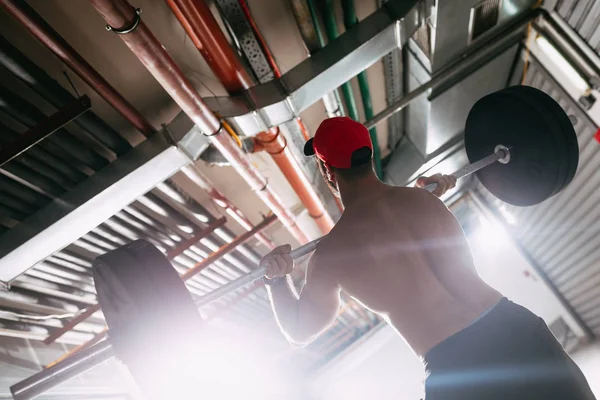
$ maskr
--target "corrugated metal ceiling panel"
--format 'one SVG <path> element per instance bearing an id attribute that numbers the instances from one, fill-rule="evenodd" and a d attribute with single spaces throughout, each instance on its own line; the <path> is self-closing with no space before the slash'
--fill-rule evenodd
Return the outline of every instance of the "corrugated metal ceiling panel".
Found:
<path id="1" fill-rule="evenodd" d="M 596 52 L 600 52 L 600 29 L 598 29 L 600 22 L 600 1 L 592 0 L 561 0 L 556 3 L 555 9 L 558 13 Z"/>

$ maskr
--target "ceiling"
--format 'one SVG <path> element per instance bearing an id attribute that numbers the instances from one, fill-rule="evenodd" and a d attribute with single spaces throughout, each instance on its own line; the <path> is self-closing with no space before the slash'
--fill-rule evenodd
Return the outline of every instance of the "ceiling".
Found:
<path id="1" fill-rule="evenodd" d="M 0 292 L 0 314 L 0 333 L 22 339 L 0 339 L 6 353 L 17 352 L 23 360 L 41 351 L 41 341 L 75 314 L 97 303 L 90 271 L 92 258 L 140 237 L 168 250 L 178 246 L 175 238 L 186 239 L 227 213 L 187 174 L 180 171 L 87 234 L 16 279 L 10 292 Z M 413 182 L 419 174 L 452 171 L 467 162 L 460 139 L 468 108 L 484 93 L 503 87 L 515 73 L 514 62 L 521 54 L 522 28 L 512 45 L 484 64 L 428 97 L 423 96 L 391 125 L 385 120 L 377 125 L 377 134 L 387 168 L 385 180 L 398 186 Z M 51 0 L 30 0 L 26 1 L 156 128 L 172 122 L 181 110 L 118 36 L 104 29 L 105 21 L 87 1 Z M 381 319 L 345 296 L 337 322 L 321 339 L 306 348 L 290 350 L 275 324 L 265 290 L 241 291 L 201 311 L 217 332 L 234 337 L 233 332 L 242 332 L 259 348 L 269 348 L 271 366 L 291 366 L 289 370 L 306 372 L 325 363 L 379 323 Z M 390 69 L 389 59 L 376 62 L 366 70 L 375 113 L 382 111 L 390 100 L 390 81 L 394 76 L 402 94 L 427 81 L 442 62 L 461 54 L 470 44 L 465 38 L 460 40 L 434 40 L 454 31 L 468 31 L 456 22 L 477 2 L 471 1 L 437 14 L 429 23 L 434 64 L 420 53 L 416 40 L 394 55 L 401 63 Z M 92 101 L 92 111 L 134 147 L 148 141 L 127 121 L 3 10 L 0 14 L 0 34 L 73 95 L 86 94 Z M 228 94 L 209 68 L 163 0 L 136 0 L 133 5 L 141 8 L 144 20 L 203 98 Z M 65 131 L 81 142 L 86 155 L 58 153 L 65 165 L 41 170 L 31 149 L 25 154 L 31 158 L 9 164 L 18 176 L 24 166 L 35 172 L 32 177 L 61 197 L 96 173 L 123 158 L 71 123 Z M 293 15 L 289 0 L 248 0 L 249 10 L 283 74 L 307 59 L 309 55 Z M 231 166 L 212 166 L 198 159 L 193 167 L 256 225 L 271 211 Z M 269 248 L 252 238 L 245 245 L 189 282 L 188 287 L 196 298 L 255 268 L 259 259 Z M 10 228 L 47 205 L 50 199 L 18 186 L 5 173 L 0 184 L 0 234 L 10 234 Z M 252 164 L 266 177 L 285 205 L 298 215 L 300 223 L 314 238 L 320 234 L 276 164 L 265 153 L 249 154 Z M 246 230 L 229 217 L 225 226 L 172 262 L 181 273 Z M 71 347 L 101 334 L 105 323 L 100 311 L 62 337 L 50 356 L 27 369 L 29 373 Z M 0 66 L 0 85 L 48 115 L 57 110 Z M 300 114 L 311 135 L 327 115 L 325 107 L 320 100 Z M 298 243 L 280 223 L 263 231 L 275 244 Z M 355 1 L 358 20 L 362 20 L 378 8 L 380 1 Z M 17 132 L 24 132 L 28 126 L 0 110 L 0 122 Z M 351 80 L 361 122 L 366 120 L 357 80 Z M 529 1 L 504 1 L 502 6 L 524 11 L 531 5 Z M 445 198 L 455 200 L 472 187 L 470 179 Z M 339 33 L 345 32 L 340 1 L 334 1 Z M 22 316 L 70 313 L 69 318 L 29 319 Z M 223 30 L 228 31 L 215 3 L 210 6 Z M 329 196 L 328 209 L 334 217 L 340 214 Z M 559 1 L 560 15 L 571 22 L 563 3 Z M 572 24 L 577 31 L 588 25 L 579 19 Z M 320 179 L 314 170 L 305 169 L 314 182 Z M 38 151 L 53 153 L 53 148 L 36 145 Z M 445 8 L 451 3 L 439 1 Z M 98 373 L 98 381 L 107 377 Z"/>

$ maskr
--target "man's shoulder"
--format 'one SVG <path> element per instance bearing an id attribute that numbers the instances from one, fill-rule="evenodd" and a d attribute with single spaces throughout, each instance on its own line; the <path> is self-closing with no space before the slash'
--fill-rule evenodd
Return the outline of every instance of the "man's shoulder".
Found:
<path id="1" fill-rule="evenodd" d="M 321 238 L 318 243 L 313 253 L 312 257 L 316 259 L 317 258 L 321 259 L 326 258 L 331 255 L 334 250 L 334 244 L 336 241 L 336 234 L 332 231 Z"/>
<path id="2" fill-rule="evenodd" d="M 335 228 L 321 239 L 317 245 L 316 248 L 311 257 L 316 262 L 330 264 L 335 261 L 340 252 L 348 247 L 344 244 L 340 237 L 341 231 Z"/>
<path id="3" fill-rule="evenodd" d="M 412 187 L 394 187 L 389 193 L 387 197 L 400 206 L 408 202 L 419 206 L 419 208 L 428 207 L 426 208 L 441 209 L 446 208 L 445 204 L 436 196 L 425 189 Z M 410 211 L 411 207 L 400 207 L 406 211 Z"/>

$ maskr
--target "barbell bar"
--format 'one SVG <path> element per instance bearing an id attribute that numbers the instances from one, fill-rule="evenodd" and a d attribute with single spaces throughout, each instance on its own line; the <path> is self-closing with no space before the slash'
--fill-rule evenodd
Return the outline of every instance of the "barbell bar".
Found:
<path id="1" fill-rule="evenodd" d="M 67 359 L 32 376 L 12 386 L 11 391 L 15 400 L 31 399 L 45 392 L 59 383 L 81 374 L 93 367 L 114 357 L 114 353 L 110 341 L 106 340 L 86 349 L 82 350 Z M 253 271 L 200 297 L 196 302 L 197 307 L 203 307 L 264 277 L 266 271 L 266 267 L 259 267 Z M 510 150 L 504 146 L 498 146 L 496 152 L 485 158 L 460 169 L 453 174 L 458 180 L 496 162 L 507 162 L 510 158 Z M 294 249 L 290 254 L 293 259 L 298 259 L 314 251 L 320 238 Z M 437 184 L 430 184 L 423 188 L 431 193 L 437 188 Z"/>
<path id="2" fill-rule="evenodd" d="M 498 145 L 496 148 L 494 153 L 474 163 L 466 165 L 466 166 L 456 171 L 452 174 L 457 180 L 472 174 L 485 167 L 497 162 L 505 164 L 510 161 L 510 149 L 503 145 Z M 290 255 L 294 259 L 300 258 L 314 251 L 321 238 L 318 238 L 291 251 Z M 437 183 L 433 183 L 425 186 L 423 189 L 432 192 L 437 189 L 438 185 Z"/>
<path id="3" fill-rule="evenodd" d="M 83 373 L 93 367 L 114 357 L 114 353 L 110 341 L 106 340 L 86 349 L 82 350 L 67 359 L 32 376 L 12 386 L 11 391 L 15 400 L 31 399 L 45 392 L 58 384 Z M 266 271 L 266 267 L 259 267 L 253 271 L 200 297 L 196 302 L 197 307 L 203 307 L 264 277 Z M 483 159 L 462 168 L 452 174 L 458 179 L 462 178 L 496 162 L 507 162 L 510 158 L 510 150 L 504 146 L 498 146 L 495 153 Z M 293 259 L 298 259 L 314 251 L 320 238 L 294 249 L 290 254 Z M 437 184 L 431 184 L 423 188 L 431 193 L 437 188 Z"/>

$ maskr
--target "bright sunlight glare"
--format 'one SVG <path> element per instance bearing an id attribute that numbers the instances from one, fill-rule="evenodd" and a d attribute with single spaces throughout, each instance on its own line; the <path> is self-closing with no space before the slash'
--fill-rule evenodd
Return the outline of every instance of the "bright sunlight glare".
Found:
<path id="1" fill-rule="evenodd" d="M 155 373 L 151 364 L 144 373 L 152 381 L 161 383 L 151 386 L 171 399 L 254 399 L 259 400 L 280 398 L 286 390 L 285 378 L 273 366 L 268 353 L 253 347 L 248 339 L 237 338 L 228 333 L 205 326 L 200 335 L 188 338 L 186 345 L 180 342 L 175 351 L 169 351 L 165 358 L 169 368 L 160 369 L 161 373 Z"/>
<path id="2" fill-rule="evenodd" d="M 517 221 L 517 220 L 513 213 L 506 208 L 506 206 L 502 205 L 499 208 L 499 210 L 502 215 L 506 221 L 507 222 L 512 225 L 516 225 Z"/>
<path id="3" fill-rule="evenodd" d="M 482 219 L 479 228 L 476 229 L 472 235 L 470 235 L 470 239 L 473 245 L 492 253 L 499 251 L 506 247 L 509 243 L 510 239 L 507 233 L 499 223 L 490 221 L 486 219 Z"/>

